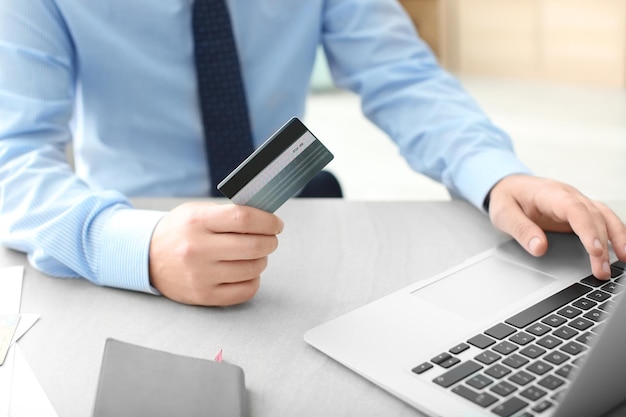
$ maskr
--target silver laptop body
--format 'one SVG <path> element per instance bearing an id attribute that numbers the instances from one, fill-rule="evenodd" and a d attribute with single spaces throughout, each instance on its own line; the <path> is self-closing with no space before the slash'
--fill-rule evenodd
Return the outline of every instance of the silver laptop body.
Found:
<path id="1" fill-rule="evenodd" d="M 428 415 L 447 416 L 599 416 L 614 408 L 626 399 L 626 365 L 621 353 L 626 350 L 626 303 L 619 303 L 622 271 L 615 267 L 610 287 L 591 277 L 588 255 L 575 235 L 549 234 L 550 248 L 545 256 L 538 258 L 531 257 L 514 241 L 507 242 L 429 280 L 423 280 L 310 330 L 304 335 L 307 343 Z M 547 305 L 556 303 L 561 306 L 549 311 Z"/>

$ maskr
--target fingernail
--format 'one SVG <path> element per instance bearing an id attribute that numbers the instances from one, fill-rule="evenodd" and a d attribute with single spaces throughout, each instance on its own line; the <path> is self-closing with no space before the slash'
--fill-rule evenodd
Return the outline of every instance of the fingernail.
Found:
<path id="1" fill-rule="evenodd" d="M 604 262 L 602 265 L 602 269 L 606 272 L 611 273 L 611 271 L 610 266 L 608 262 Z"/>
<path id="2" fill-rule="evenodd" d="M 602 249 L 603 248 L 601 242 L 600 243 L 599 239 L 595 239 L 594 244 L 595 247 L 599 249 Z"/>
<path id="3" fill-rule="evenodd" d="M 539 245 L 540 241 L 541 240 L 537 237 L 533 237 L 530 241 L 529 244 L 529 248 L 532 254 L 535 254 L 536 252 L 537 246 Z"/>

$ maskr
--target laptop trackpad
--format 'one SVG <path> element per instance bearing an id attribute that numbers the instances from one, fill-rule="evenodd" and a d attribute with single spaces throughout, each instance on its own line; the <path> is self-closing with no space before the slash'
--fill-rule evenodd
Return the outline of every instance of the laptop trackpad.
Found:
<path id="1" fill-rule="evenodd" d="M 412 294 L 421 300 L 471 320 L 480 320 L 543 287 L 553 282 L 554 278 L 538 271 L 527 268 L 497 257 L 491 256 L 417 290 Z"/>

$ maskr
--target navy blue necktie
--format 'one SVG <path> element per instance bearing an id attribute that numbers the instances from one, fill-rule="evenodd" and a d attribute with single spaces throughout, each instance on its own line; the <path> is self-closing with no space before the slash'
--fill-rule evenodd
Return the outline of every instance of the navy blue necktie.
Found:
<path id="1" fill-rule="evenodd" d="M 253 151 L 246 99 L 241 77 L 241 73 L 228 10 L 224 0 L 195 0 L 193 7 L 193 28 L 196 68 L 207 155 L 211 179 L 211 196 L 222 196 L 215 186 Z"/>

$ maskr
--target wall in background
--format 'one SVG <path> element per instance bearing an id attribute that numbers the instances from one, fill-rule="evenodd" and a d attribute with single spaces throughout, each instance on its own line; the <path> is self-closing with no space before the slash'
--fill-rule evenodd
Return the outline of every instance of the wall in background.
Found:
<path id="1" fill-rule="evenodd" d="M 444 66 L 456 73 L 476 75 L 492 75 L 593 85 L 626 87 L 626 0 L 399 0 L 412 18 L 421 35 L 431 46 Z"/>

